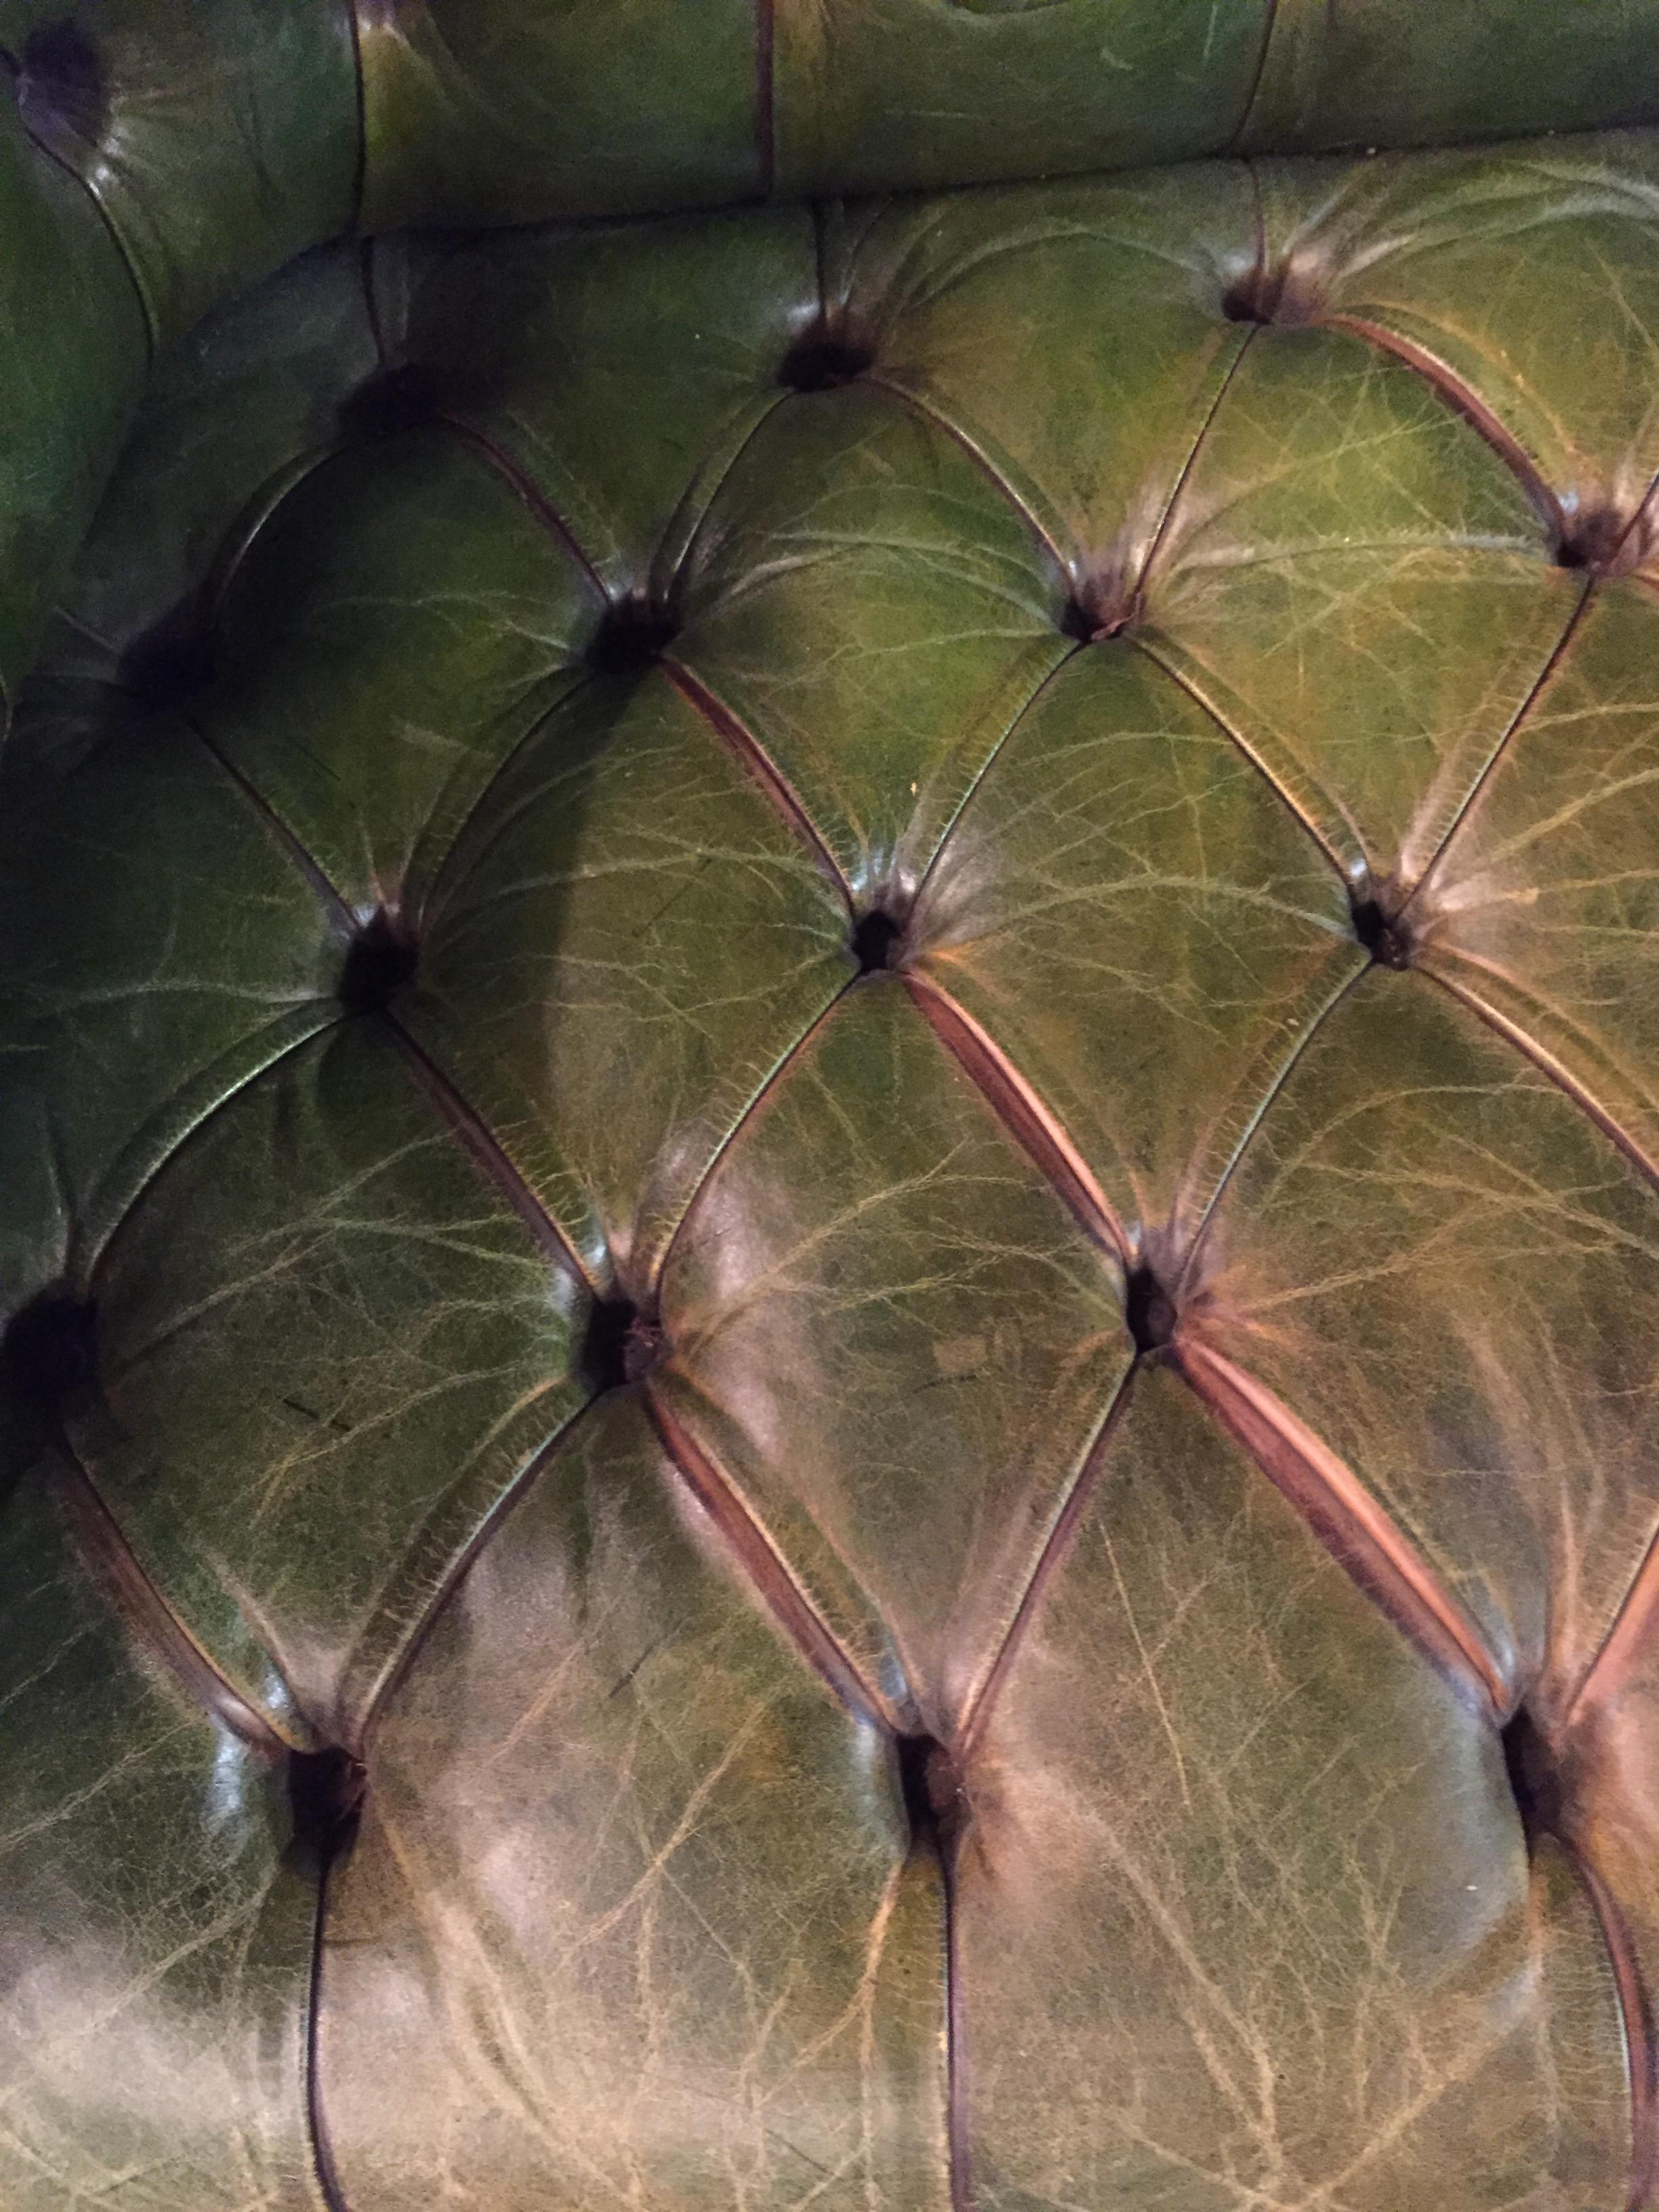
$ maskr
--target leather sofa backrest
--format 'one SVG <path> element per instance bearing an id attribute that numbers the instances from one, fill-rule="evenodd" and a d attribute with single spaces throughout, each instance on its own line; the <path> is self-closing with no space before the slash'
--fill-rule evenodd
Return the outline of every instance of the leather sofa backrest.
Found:
<path id="1" fill-rule="evenodd" d="M 1401 146 L 1639 123 L 1659 118 L 1659 0 L 194 0 L 160 12 L 147 0 L 0 0 L 0 333 L 30 340 L 0 347 L 0 709 L 8 707 L 69 557 L 84 534 L 157 346 L 311 244 L 413 224 L 481 226 L 1096 171 L 1224 153 Z"/>

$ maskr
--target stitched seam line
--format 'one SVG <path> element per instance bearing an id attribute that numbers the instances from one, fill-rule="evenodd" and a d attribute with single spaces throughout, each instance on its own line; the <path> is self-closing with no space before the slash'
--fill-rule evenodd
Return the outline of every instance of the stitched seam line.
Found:
<path id="1" fill-rule="evenodd" d="M 684 1427 L 647 1384 L 643 1401 L 665 1456 L 722 1534 L 741 1572 L 786 1638 L 856 1720 L 897 1734 L 896 1722 L 883 1698 L 865 1679 L 793 1573 L 784 1555 L 731 1478 Z"/>
<path id="2" fill-rule="evenodd" d="M 1237 148 L 1245 137 L 1252 123 L 1267 76 L 1268 61 L 1278 25 L 1279 0 L 1267 0 L 1260 46 L 1249 88 L 1242 108 L 1238 122 L 1229 142 L 1230 148 Z"/>
<path id="3" fill-rule="evenodd" d="M 76 167 L 33 132 L 24 133 L 33 148 L 70 178 L 91 203 L 111 241 L 137 299 L 146 337 L 147 355 L 153 361 L 161 343 L 155 308 L 122 235 L 106 205 L 93 185 Z"/>
<path id="4" fill-rule="evenodd" d="M 357 0 L 344 0 L 352 54 L 355 84 L 355 104 L 357 136 L 349 214 L 346 228 L 348 235 L 361 230 L 366 194 L 368 155 L 367 85 L 361 27 L 358 15 Z"/>
<path id="5" fill-rule="evenodd" d="M 252 1752 L 271 1764 L 282 1759 L 293 1747 L 263 1711 L 254 1707 L 233 1684 L 174 1610 L 139 1559 L 126 1534 L 66 1437 L 58 1437 L 56 1447 L 59 1461 L 51 1479 L 77 1551 L 114 1613 L 204 1714 L 230 1731 Z"/>

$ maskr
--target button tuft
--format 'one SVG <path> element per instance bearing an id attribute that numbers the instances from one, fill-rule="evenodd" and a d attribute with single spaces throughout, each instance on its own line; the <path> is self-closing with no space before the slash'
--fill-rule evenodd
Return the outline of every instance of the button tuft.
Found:
<path id="1" fill-rule="evenodd" d="M 779 382 L 787 388 L 800 393 L 841 388 L 855 381 L 872 368 L 877 356 L 874 344 L 843 326 L 820 319 L 792 346 L 779 368 Z"/>
<path id="2" fill-rule="evenodd" d="M 45 1289 L 15 1311 L 0 1332 L 0 1395 L 41 1441 L 62 1432 L 66 1412 L 76 1398 L 89 1388 L 96 1373 L 97 1320 L 95 1306 L 61 1285 Z"/>
<path id="3" fill-rule="evenodd" d="M 1143 610 L 1139 592 L 1121 581 L 1084 586 L 1068 600 L 1061 614 L 1060 626 L 1063 634 L 1080 644 L 1097 644 L 1115 638 L 1135 625 L 1141 618 Z"/>
<path id="4" fill-rule="evenodd" d="M 932 1735 L 923 1733 L 897 1737 L 896 1748 L 900 1787 L 914 1842 L 929 1845 L 944 1858 L 951 1854 L 968 1817 L 969 1808 L 959 1765 L 950 1748 Z"/>
<path id="5" fill-rule="evenodd" d="M 859 917 L 853 930 L 849 945 L 863 975 L 896 969 L 902 963 L 905 924 L 881 907 L 873 907 Z"/>
<path id="6" fill-rule="evenodd" d="M 107 110 L 101 69 L 96 52 L 77 25 L 68 21 L 40 27 L 27 39 L 18 58 L 8 57 L 20 115 L 30 134 L 48 145 L 66 137 L 96 145 L 107 125 Z"/>
<path id="7" fill-rule="evenodd" d="M 210 685 L 219 672 L 217 642 L 205 620 L 199 595 L 192 592 L 128 644 L 116 665 L 115 683 L 147 712 L 163 713 L 184 708 Z"/>
<path id="8" fill-rule="evenodd" d="M 444 384 L 437 370 L 425 363 L 408 362 L 379 370 L 363 381 L 340 404 L 337 419 L 342 434 L 350 440 L 368 441 L 389 438 L 430 425 L 444 414 L 446 404 Z"/>
<path id="9" fill-rule="evenodd" d="M 667 1349 L 660 1321 L 623 1294 L 592 1303 L 578 1362 L 578 1372 L 586 1387 L 596 1395 L 641 1381 L 659 1364 Z"/>
<path id="10" fill-rule="evenodd" d="M 671 613 L 642 595 L 632 594 L 611 604 L 602 618 L 586 650 L 586 664 L 599 674 L 632 675 L 646 672 L 663 654 L 678 635 L 678 625 Z"/>
<path id="11" fill-rule="evenodd" d="M 1268 325 L 1273 319 L 1267 306 L 1266 291 L 1260 271 L 1253 271 L 1248 276 L 1239 280 L 1227 289 L 1222 298 L 1222 311 L 1226 319 L 1231 323 L 1258 325 Z"/>
<path id="12" fill-rule="evenodd" d="M 1651 558 L 1659 534 L 1659 517 L 1644 507 L 1633 515 L 1620 513 L 1608 504 L 1588 507 L 1565 520 L 1554 551 L 1555 564 L 1565 569 L 1610 577 L 1630 574 Z"/>
<path id="13" fill-rule="evenodd" d="M 337 987 L 338 1001 L 348 1014 L 356 1016 L 384 1012 L 398 991 L 412 979 L 418 963 L 418 948 L 384 908 L 380 910 L 353 936 L 345 955 Z"/>
<path id="14" fill-rule="evenodd" d="M 1221 312 L 1230 322 L 1258 326 L 1304 327 L 1317 320 L 1322 305 L 1314 271 L 1306 261 L 1291 258 L 1272 266 L 1259 263 L 1237 276 L 1221 295 Z"/>
<path id="15" fill-rule="evenodd" d="M 290 1850 L 299 1869 L 315 1881 L 352 1845 L 361 1821 L 366 1788 L 366 1771 L 362 1763 L 341 1747 L 330 1747 L 313 1752 L 289 1751 L 287 1762 L 287 1786 L 292 1827 Z"/>
<path id="16" fill-rule="evenodd" d="M 1177 1318 L 1176 1305 L 1149 1262 L 1142 1259 L 1127 1273 L 1125 1282 L 1125 1322 L 1139 1356 L 1154 1355 L 1168 1346 L 1174 1336 Z"/>
<path id="17" fill-rule="evenodd" d="M 1502 1731 L 1501 1740 L 1506 1769 L 1529 1849 L 1544 1835 L 1562 1836 L 1565 1814 L 1560 1771 L 1553 1747 L 1524 1707 L 1519 1709 Z"/>
<path id="18" fill-rule="evenodd" d="M 1415 947 L 1409 925 L 1399 915 L 1390 915 L 1378 897 L 1373 893 L 1352 898 L 1351 910 L 1354 935 L 1375 963 L 1399 970 L 1407 969 L 1412 964 Z"/>

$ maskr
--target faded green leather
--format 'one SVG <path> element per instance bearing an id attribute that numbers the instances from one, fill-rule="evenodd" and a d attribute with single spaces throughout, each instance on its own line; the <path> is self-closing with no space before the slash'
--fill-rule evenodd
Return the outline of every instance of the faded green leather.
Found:
<path id="1" fill-rule="evenodd" d="M 1659 1921 L 1659 4 L 801 2 L 118 1 L 0 5 L 0 2209 L 13 2212 L 1616 2212 L 1659 2203 L 1652 2006 Z"/>

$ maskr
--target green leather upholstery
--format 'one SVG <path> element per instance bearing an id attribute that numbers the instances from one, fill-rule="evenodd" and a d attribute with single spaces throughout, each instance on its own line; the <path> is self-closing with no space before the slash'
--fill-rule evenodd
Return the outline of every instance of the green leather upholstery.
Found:
<path id="1" fill-rule="evenodd" d="M 693 0 L 0 2 L 0 2208 L 39 2212 L 1616 2212 L 1659 2203 L 1659 3 L 1108 0 Z"/>

